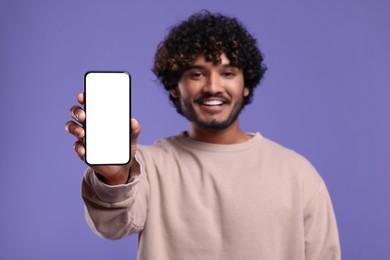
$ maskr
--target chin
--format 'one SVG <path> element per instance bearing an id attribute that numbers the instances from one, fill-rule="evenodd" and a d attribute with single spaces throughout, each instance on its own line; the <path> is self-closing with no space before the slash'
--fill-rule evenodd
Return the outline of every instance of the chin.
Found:
<path id="1" fill-rule="evenodd" d="M 230 120 L 228 119 L 229 120 L 224 120 L 220 121 L 214 120 L 209 121 L 195 120 L 191 123 L 193 123 L 198 127 L 203 129 L 218 130 L 222 130 L 227 128 L 231 126 L 235 121 L 235 118 L 234 120 Z"/>

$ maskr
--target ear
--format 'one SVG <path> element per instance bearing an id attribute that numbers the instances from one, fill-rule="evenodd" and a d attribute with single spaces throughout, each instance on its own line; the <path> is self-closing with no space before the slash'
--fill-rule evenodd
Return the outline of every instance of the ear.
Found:
<path id="1" fill-rule="evenodd" d="M 173 87 L 175 88 L 171 89 L 170 94 L 172 97 L 177 98 L 179 97 L 179 91 L 177 87 Z"/>
<path id="2" fill-rule="evenodd" d="M 243 96 L 246 97 L 249 95 L 249 91 L 250 92 L 248 87 L 244 87 L 243 92 Z"/>

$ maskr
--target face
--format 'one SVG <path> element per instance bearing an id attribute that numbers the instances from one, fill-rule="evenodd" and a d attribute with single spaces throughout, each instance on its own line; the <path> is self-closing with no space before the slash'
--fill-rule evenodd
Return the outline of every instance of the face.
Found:
<path id="1" fill-rule="evenodd" d="M 243 98 L 249 94 L 249 90 L 244 85 L 244 79 L 242 70 L 231 65 L 225 54 L 221 54 L 221 64 L 215 65 L 211 62 L 207 62 L 204 56 L 200 55 L 194 62 L 190 69 L 184 72 L 178 83 L 177 93 L 171 93 L 175 96 L 179 98 L 182 113 L 191 123 L 200 128 L 217 129 L 224 129 L 235 123 L 242 108 Z"/>

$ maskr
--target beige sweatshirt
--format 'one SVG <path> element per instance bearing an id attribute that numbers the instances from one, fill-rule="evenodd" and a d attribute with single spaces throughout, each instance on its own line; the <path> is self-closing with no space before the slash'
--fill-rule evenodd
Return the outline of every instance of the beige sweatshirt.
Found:
<path id="1" fill-rule="evenodd" d="M 211 144 L 194 141 L 182 135 L 161 140 L 153 146 L 140 146 L 136 154 L 135 175 L 126 185 L 108 186 L 98 180 L 92 170 L 88 169 L 83 180 L 82 193 L 85 202 L 87 223 L 99 235 L 108 239 L 117 239 L 135 232 L 139 232 L 138 260 L 189 260 L 194 259 L 209 260 L 252 260 L 256 259 L 273 260 L 323 260 L 341 259 L 337 227 L 329 195 L 324 182 L 308 161 L 293 151 L 287 149 L 263 137 L 258 133 L 246 143 L 227 145 Z"/>

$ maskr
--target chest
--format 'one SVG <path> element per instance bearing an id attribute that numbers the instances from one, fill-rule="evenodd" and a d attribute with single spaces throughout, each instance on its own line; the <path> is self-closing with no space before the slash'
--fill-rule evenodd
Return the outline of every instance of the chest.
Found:
<path id="1" fill-rule="evenodd" d="M 164 212 L 164 215 L 170 215 L 172 219 L 182 219 L 190 221 L 199 220 L 222 221 L 228 225 L 237 225 L 242 222 L 253 223 L 260 221 L 274 223 L 277 217 L 282 223 L 285 219 L 291 219 L 291 215 L 299 214 L 300 202 L 300 190 L 299 183 L 289 170 L 274 163 L 261 160 L 255 160 L 243 157 L 238 158 L 233 155 L 226 155 L 212 158 L 205 156 L 200 156 L 176 159 L 175 163 L 166 164 L 155 168 L 148 173 L 149 181 L 151 186 L 150 203 L 151 210 L 158 212 Z"/>

